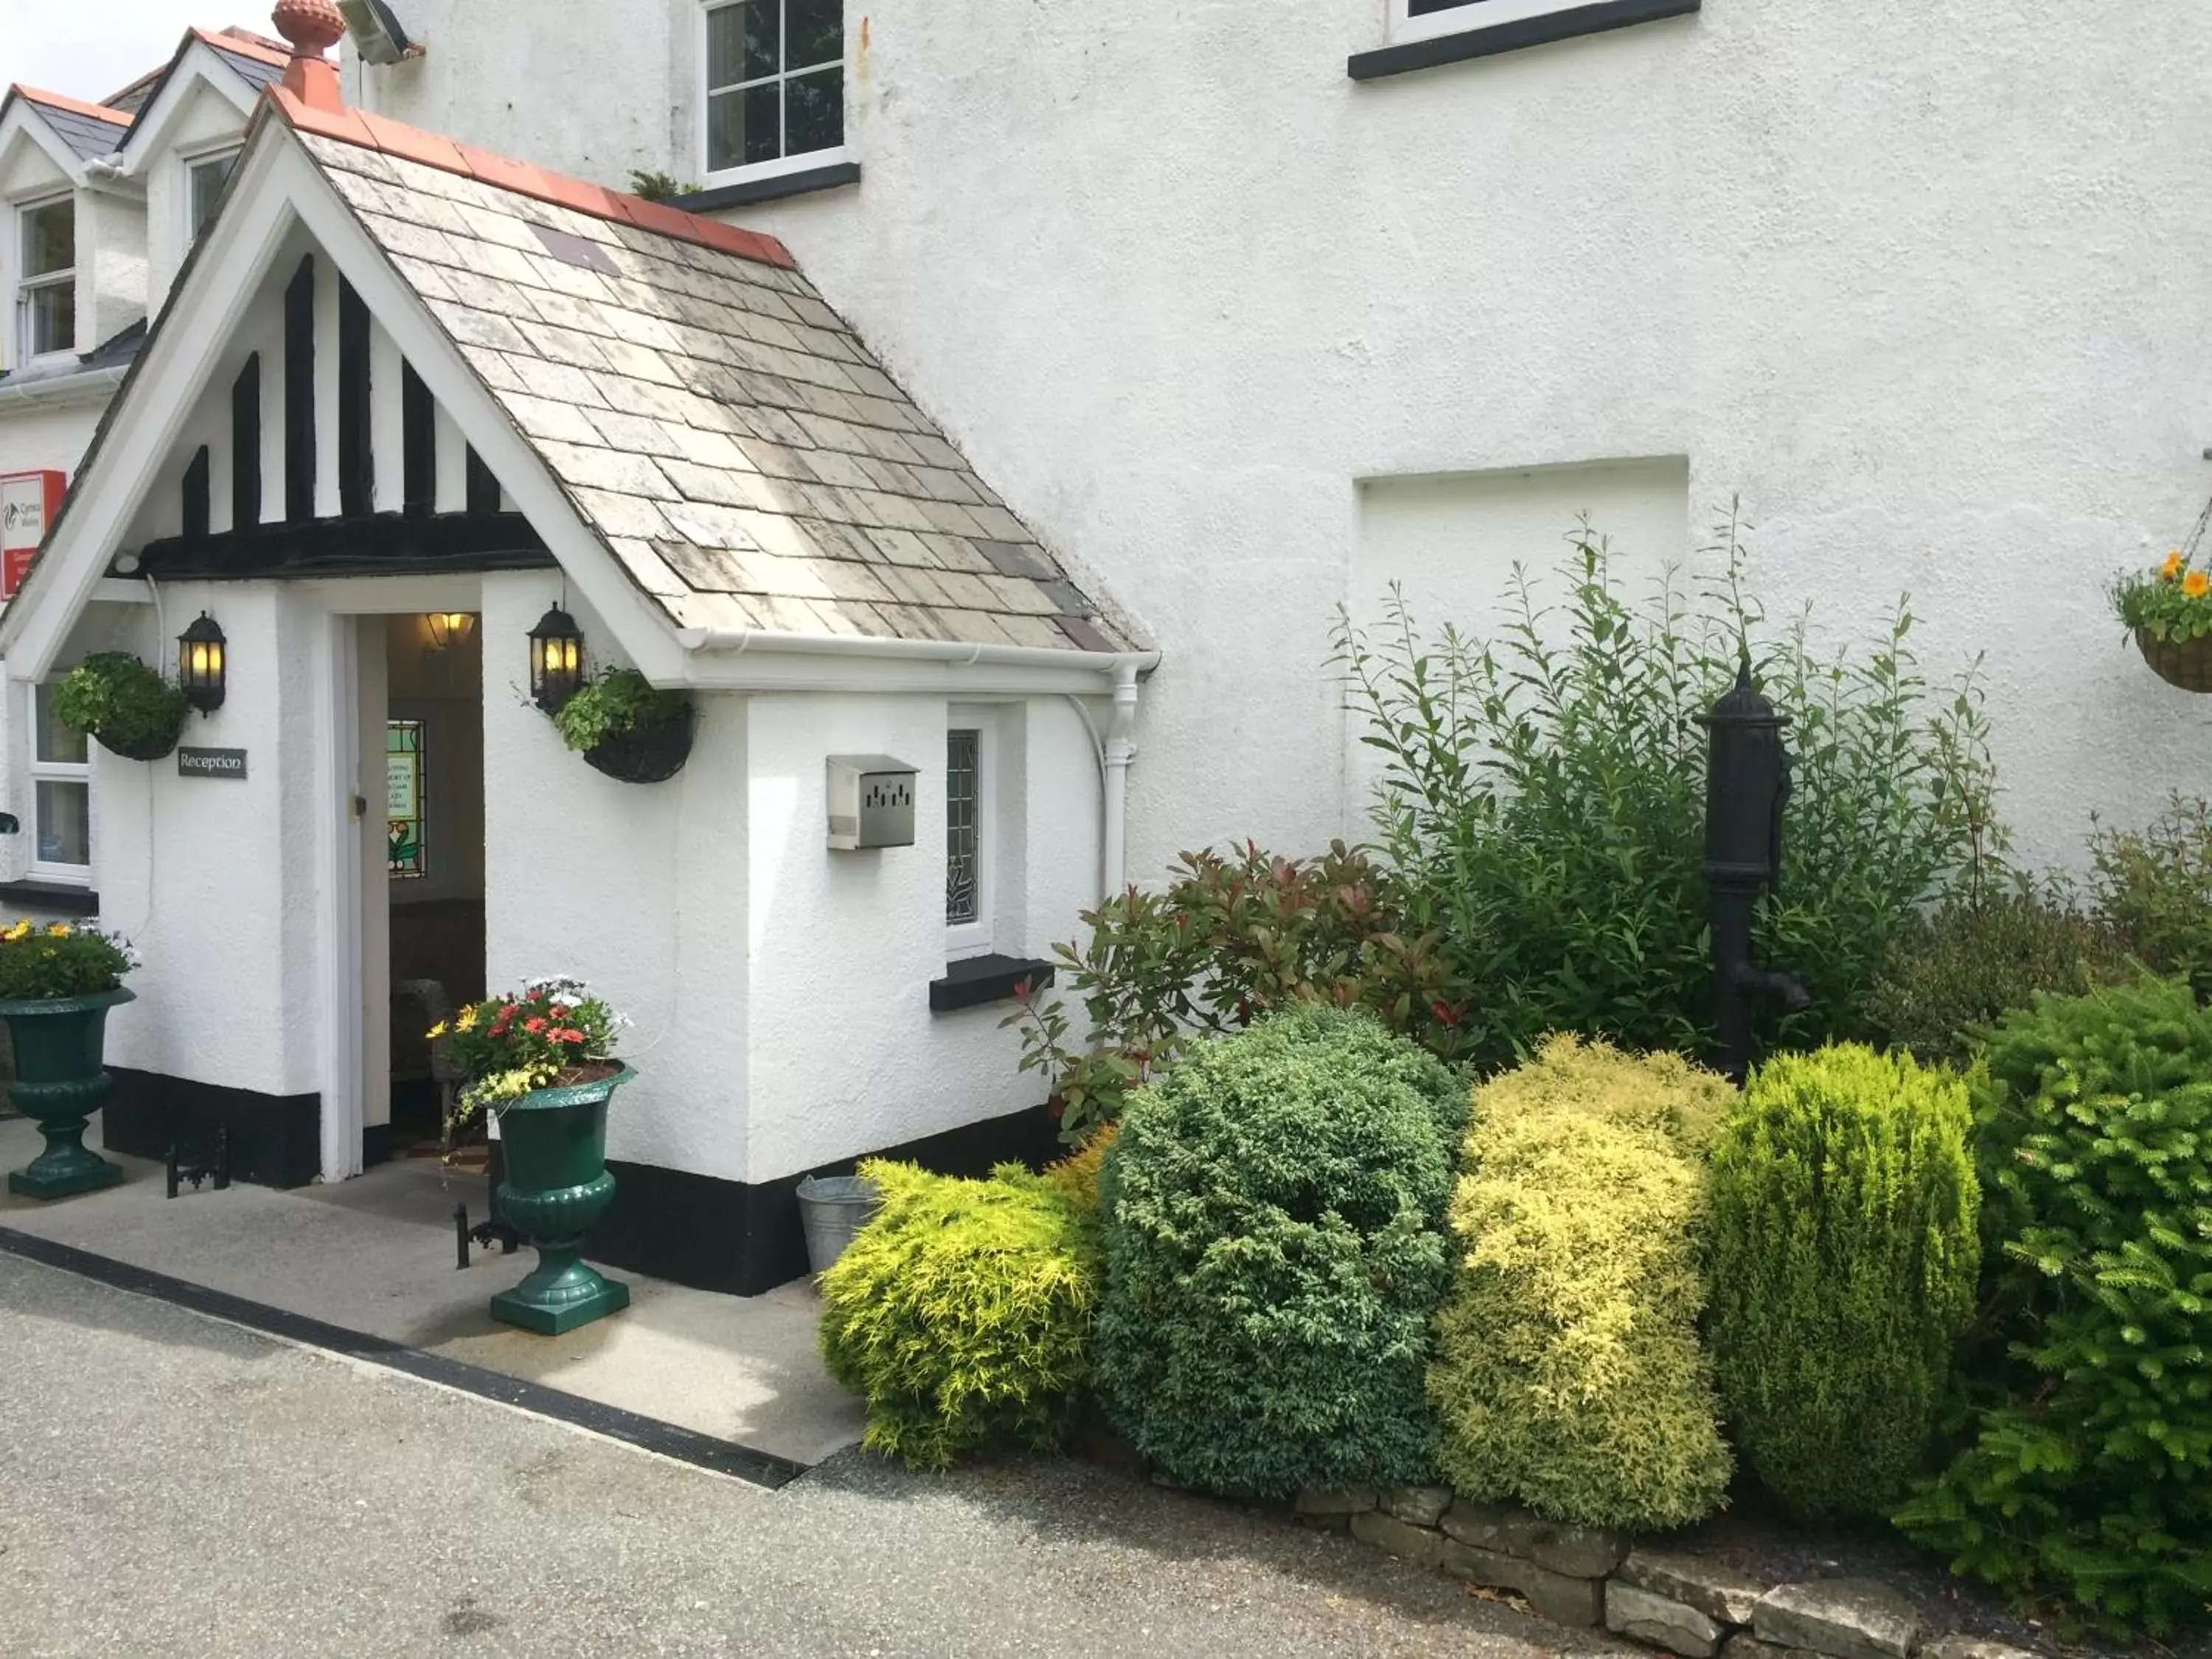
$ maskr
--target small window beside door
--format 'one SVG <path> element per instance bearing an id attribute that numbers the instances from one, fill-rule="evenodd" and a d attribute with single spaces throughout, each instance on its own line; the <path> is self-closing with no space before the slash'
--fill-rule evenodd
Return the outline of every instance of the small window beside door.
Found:
<path id="1" fill-rule="evenodd" d="M 18 349 L 23 361 L 76 349 L 75 261 L 75 204 L 73 196 L 18 209 L 20 273 L 17 284 Z"/>
<path id="2" fill-rule="evenodd" d="M 34 833 L 31 874 L 37 878 L 88 885 L 91 878 L 90 805 L 90 765 L 86 738 L 65 728 L 53 714 L 52 684 L 40 684 L 33 689 L 33 734 L 31 774 L 33 786 Z"/>

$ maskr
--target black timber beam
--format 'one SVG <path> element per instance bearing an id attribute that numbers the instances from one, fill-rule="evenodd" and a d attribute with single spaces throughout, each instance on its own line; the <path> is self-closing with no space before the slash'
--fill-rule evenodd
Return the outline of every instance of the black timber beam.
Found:
<path id="1" fill-rule="evenodd" d="M 297 579 L 359 575 L 411 575 L 554 568 L 556 561 L 522 514 L 419 516 L 390 514 L 255 527 L 209 535 L 173 537 L 147 544 L 141 550 L 138 574 L 163 580 Z"/>

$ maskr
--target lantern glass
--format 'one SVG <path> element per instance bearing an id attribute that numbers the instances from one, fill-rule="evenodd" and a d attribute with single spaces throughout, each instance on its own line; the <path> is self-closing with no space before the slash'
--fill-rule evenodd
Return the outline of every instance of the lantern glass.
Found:
<path id="1" fill-rule="evenodd" d="M 179 689 L 189 703 L 204 714 L 222 707 L 226 695 L 226 640 L 219 626 L 209 614 L 204 611 L 179 638 Z"/>
<path id="2" fill-rule="evenodd" d="M 442 651 L 465 641 L 474 620 L 470 613 L 428 613 L 424 620 L 434 649 Z"/>
<path id="3" fill-rule="evenodd" d="M 557 607 L 550 610 L 531 632 L 531 684 L 532 701 L 548 714 L 557 712 L 581 686 L 583 665 L 582 636 L 573 619 Z"/>

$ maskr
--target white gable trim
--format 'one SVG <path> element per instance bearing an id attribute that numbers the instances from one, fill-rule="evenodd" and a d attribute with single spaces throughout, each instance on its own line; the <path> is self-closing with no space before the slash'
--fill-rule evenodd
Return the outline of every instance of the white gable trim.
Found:
<path id="1" fill-rule="evenodd" d="M 52 129 L 34 101 L 18 94 L 0 125 L 0 167 L 5 167 L 15 145 L 27 142 L 34 147 L 65 174 L 71 185 L 82 188 L 89 181 L 86 166 Z M 124 129 L 117 128 L 119 142 Z"/>
<path id="2" fill-rule="evenodd" d="M 635 665 L 659 684 L 684 683 L 687 653 L 590 529 L 413 290 L 402 281 L 283 123 L 264 117 L 250 137 L 226 206 L 170 297 L 25 589 L 0 615 L 0 647 L 9 678 L 35 681 L 50 675 L 68 635 L 173 453 L 223 353 L 274 263 L 303 230 L 348 280 L 541 537 L 568 576 Z"/>
<path id="3" fill-rule="evenodd" d="M 167 76 L 151 103 L 140 111 L 121 149 L 125 172 L 137 174 L 164 150 L 169 131 L 189 105 L 194 88 L 204 83 L 236 109 L 242 122 L 252 113 L 258 94 L 215 49 L 196 37 Z"/>

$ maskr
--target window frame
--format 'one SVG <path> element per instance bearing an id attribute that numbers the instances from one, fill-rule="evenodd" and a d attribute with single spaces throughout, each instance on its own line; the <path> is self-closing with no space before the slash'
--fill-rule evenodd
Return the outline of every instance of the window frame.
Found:
<path id="1" fill-rule="evenodd" d="M 776 74 L 717 88 L 710 84 L 710 14 L 759 0 L 702 0 L 696 9 L 696 85 L 699 104 L 696 131 L 697 161 L 704 188 L 771 179 L 836 165 L 850 160 L 848 137 L 849 105 L 840 106 L 840 142 L 835 146 L 782 155 L 774 160 L 717 167 L 712 166 L 711 139 L 714 100 L 717 94 L 785 81 L 832 67 L 827 60 L 793 70 L 781 65 Z M 835 64 L 841 71 L 841 100 L 849 77 L 849 41 L 844 0 L 840 1 L 840 52 Z M 787 137 L 787 118 L 780 101 L 780 138 Z M 773 0 L 781 9 L 787 0 Z"/>
<path id="2" fill-rule="evenodd" d="M 1583 9 L 1593 3 L 1593 0 L 1463 0 L 1433 12 L 1415 15 L 1411 9 L 1414 0 L 1388 0 L 1388 40 L 1395 45 L 1463 33 L 1534 17 Z"/>
<path id="3" fill-rule="evenodd" d="M 77 353 L 77 324 L 75 289 L 77 268 L 76 191 L 66 191 L 28 198 L 14 203 L 12 268 L 15 277 L 13 309 L 15 361 L 21 365 L 55 360 Z M 38 212 L 65 204 L 70 209 L 70 259 L 66 268 L 32 275 L 27 271 L 30 218 Z M 40 350 L 34 348 L 33 293 L 65 288 L 70 290 L 70 337 L 64 343 Z"/>
<path id="4" fill-rule="evenodd" d="M 955 707 L 949 710 L 945 725 L 947 748 L 944 770 L 946 823 L 945 866 L 949 876 L 951 855 L 950 836 L 951 783 L 950 741 L 953 731 L 972 731 L 977 733 L 975 807 L 975 920 L 957 924 L 945 917 L 945 957 L 948 962 L 992 954 L 997 948 L 996 910 L 1000 848 L 998 828 L 999 722 L 988 708 Z"/>
<path id="5" fill-rule="evenodd" d="M 80 762 L 46 759 L 40 751 L 46 722 L 40 705 L 42 694 L 49 695 L 58 681 L 50 681 L 27 687 L 30 830 L 31 857 L 27 873 L 34 880 L 89 888 L 93 885 L 93 845 L 94 838 L 91 739 L 85 739 L 85 758 Z M 40 856 L 39 791 L 40 783 L 80 783 L 84 790 L 86 828 L 86 861 L 82 865 L 45 860 Z"/>
<path id="6" fill-rule="evenodd" d="M 179 156 L 184 182 L 181 195 L 185 223 L 183 246 L 187 252 L 197 245 L 207 227 L 196 210 L 194 199 L 198 177 L 203 169 L 220 161 L 228 163 L 223 185 L 218 187 L 210 208 L 217 205 L 242 153 L 242 145 L 233 143 Z"/>

